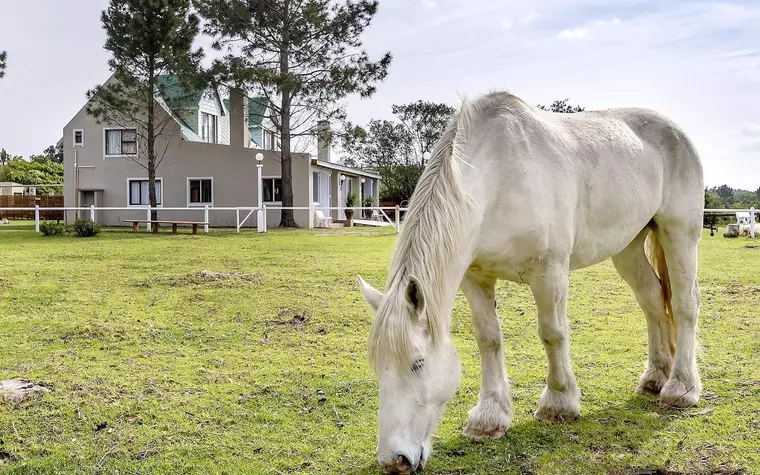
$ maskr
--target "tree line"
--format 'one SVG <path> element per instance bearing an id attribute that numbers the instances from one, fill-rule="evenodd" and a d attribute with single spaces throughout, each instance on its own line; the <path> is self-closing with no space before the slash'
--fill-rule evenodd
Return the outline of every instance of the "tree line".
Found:
<path id="1" fill-rule="evenodd" d="M 62 184 L 64 172 L 62 147 L 51 145 L 41 154 L 33 155 L 26 159 L 21 156 L 11 154 L 4 149 L 0 149 L 0 182 L 11 182 L 23 185 Z M 62 193 L 62 187 L 43 187 L 37 186 L 37 194 Z"/>
<path id="2" fill-rule="evenodd" d="M 365 126 L 359 126 L 347 121 L 343 123 L 343 128 L 338 135 L 341 147 L 345 155 L 343 163 L 349 166 L 357 166 L 377 170 L 382 176 L 380 193 L 381 200 L 400 204 L 409 200 L 426 164 L 425 153 L 431 151 L 435 144 L 440 138 L 447 124 L 457 110 L 449 104 L 419 100 L 413 103 L 393 105 L 391 109 L 396 120 L 372 120 Z M 538 104 L 538 108 L 560 113 L 573 113 L 585 111 L 584 107 L 577 105 L 570 105 L 567 98 L 562 100 L 556 100 L 549 106 Z"/>

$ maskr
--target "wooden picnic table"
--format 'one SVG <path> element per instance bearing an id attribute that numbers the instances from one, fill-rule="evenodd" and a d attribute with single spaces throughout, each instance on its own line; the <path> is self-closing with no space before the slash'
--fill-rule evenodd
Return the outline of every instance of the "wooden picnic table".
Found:
<path id="1" fill-rule="evenodd" d="M 133 223 L 133 228 L 134 232 L 139 232 L 139 224 L 144 223 L 150 223 L 153 234 L 158 232 L 160 223 L 172 224 L 172 233 L 176 234 L 178 226 L 182 225 L 185 226 L 192 226 L 192 233 L 196 234 L 199 225 L 208 225 L 208 222 L 178 220 L 177 220 L 127 220 L 125 221 Z"/>

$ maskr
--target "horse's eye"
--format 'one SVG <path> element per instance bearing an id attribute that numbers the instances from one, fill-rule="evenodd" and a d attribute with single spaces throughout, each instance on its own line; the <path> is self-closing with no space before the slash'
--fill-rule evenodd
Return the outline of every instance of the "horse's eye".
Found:
<path id="1" fill-rule="evenodd" d="M 415 372 L 419 371 L 424 365 L 425 360 L 423 359 L 416 359 L 412 364 L 412 371 Z"/>

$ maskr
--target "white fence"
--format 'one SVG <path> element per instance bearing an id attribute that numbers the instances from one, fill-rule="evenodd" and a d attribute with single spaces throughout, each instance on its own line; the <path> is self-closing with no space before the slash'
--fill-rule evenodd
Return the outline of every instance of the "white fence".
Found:
<path id="1" fill-rule="evenodd" d="M 256 211 L 258 216 L 257 227 L 258 232 L 266 232 L 267 210 L 273 211 L 278 210 L 309 210 L 313 211 L 317 209 L 324 210 L 336 210 L 340 211 L 351 210 L 358 212 L 366 210 L 377 211 L 382 217 L 381 221 L 386 221 L 395 228 L 397 234 L 400 228 L 400 212 L 409 210 L 408 208 L 394 207 L 321 207 L 317 208 L 299 207 L 266 206 L 258 207 L 158 207 L 154 208 L 146 207 L 97 207 L 93 205 L 88 207 L 42 207 L 38 206 L 25 208 L 20 207 L 8 208 L 0 208 L 0 212 L 5 211 L 9 212 L 16 211 L 34 211 L 35 217 L 35 231 L 40 233 L 40 212 L 47 211 L 69 212 L 89 211 L 89 217 L 92 221 L 96 221 L 96 211 L 126 211 L 133 212 L 140 209 L 144 210 L 146 222 L 151 220 L 151 211 L 185 211 L 197 213 L 202 216 L 205 232 L 209 233 L 210 213 L 216 211 L 236 211 L 236 230 L 239 234 L 241 228 Z M 395 210 L 395 221 L 386 214 L 385 210 Z M 150 230 L 150 223 L 145 223 L 146 230 Z"/>
<path id="2" fill-rule="evenodd" d="M 301 210 L 314 211 L 318 209 L 323 210 L 337 211 L 354 210 L 354 212 L 367 210 L 376 211 L 384 218 L 380 221 L 386 221 L 394 227 L 397 234 L 400 229 L 400 213 L 409 210 L 398 206 L 392 207 L 320 207 L 316 208 L 304 207 L 293 207 L 269 206 L 257 207 L 159 207 L 155 208 L 145 207 L 137 207 L 137 209 L 145 209 L 146 220 L 151 220 L 151 210 L 164 211 L 186 211 L 201 214 L 205 233 L 209 232 L 210 213 L 214 211 L 236 211 L 236 230 L 239 234 L 241 228 L 254 212 L 258 214 L 257 228 L 259 232 L 266 232 L 266 222 L 267 210 L 273 211 L 278 210 Z M 0 208 L 0 212 L 31 211 L 35 211 L 35 231 L 39 233 L 40 211 L 89 211 L 91 220 L 95 221 L 97 211 L 135 211 L 136 207 L 92 207 L 56 207 Z M 704 209 L 705 216 L 735 216 L 737 212 L 749 213 L 753 217 L 760 214 L 760 210 L 751 209 Z M 385 213 L 386 209 L 395 211 L 393 220 Z M 750 226 L 752 238 L 755 234 L 754 218 Z M 146 229 L 150 230 L 150 223 L 146 223 Z"/>

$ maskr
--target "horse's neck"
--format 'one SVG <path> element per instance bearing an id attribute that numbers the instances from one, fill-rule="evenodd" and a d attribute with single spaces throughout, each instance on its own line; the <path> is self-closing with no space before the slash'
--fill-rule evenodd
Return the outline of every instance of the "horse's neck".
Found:
<path id="1" fill-rule="evenodd" d="M 470 264 L 473 245 L 474 235 L 468 225 L 470 218 L 456 224 L 462 228 L 444 230 L 446 223 L 435 223 L 430 225 L 442 233 L 436 241 L 434 247 L 429 247 L 419 255 L 412 253 L 398 255 L 398 265 L 404 268 L 402 277 L 398 282 L 404 282 L 410 273 L 421 280 L 430 316 L 433 312 L 443 325 L 443 330 L 448 331 L 450 324 L 450 316 L 456 299 L 459 286 L 466 271 Z M 421 241 L 426 237 L 418 234 L 409 237 L 418 242 L 423 242 L 422 246 L 428 246 L 427 242 Z"/>

